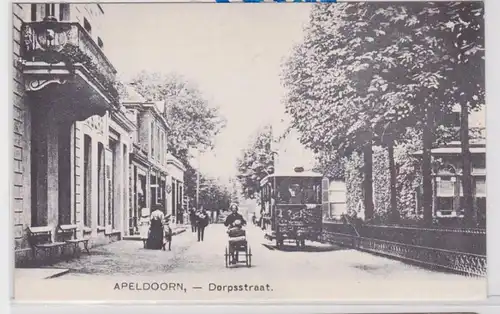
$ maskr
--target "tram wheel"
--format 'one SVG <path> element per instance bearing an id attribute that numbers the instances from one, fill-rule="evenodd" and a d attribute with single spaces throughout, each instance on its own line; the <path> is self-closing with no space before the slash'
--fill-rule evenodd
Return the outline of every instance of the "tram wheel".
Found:
<path id="1" fill-rule="evenodd" d="M 229 264 L 229 258 L 228 249 L 226 246 L 225 251 L 225 267 L 227 268 Z"/>
<path id="2" fill-rule="evenodd" d="M 252 257 L 251 249 L 252 248 L 248 247 L 247 254 L 247 267 L 251 267 L 251 255 Z"/>

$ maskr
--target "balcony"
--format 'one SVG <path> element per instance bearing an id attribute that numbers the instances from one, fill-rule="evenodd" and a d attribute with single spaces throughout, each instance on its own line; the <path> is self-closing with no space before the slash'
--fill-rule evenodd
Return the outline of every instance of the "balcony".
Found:
<path id="1" fill-rule="evenodd" d="M 27 92 L 36 93 L 43 98 L 48 97 L 52 99 L 69 97 L 73 105 L 69 112 L 73 112 L 78 115 L 77 120 L 82 120 L 95 114 L 102 115 L 107 111 L 118 107 L 118 92 L 115 85 L 116 75 L 116 70 L 98 46 L 83 27 L 79 23 L 71 22 L 59 22 L 52 18 L 48 18 L 43 21 L 26 23 L 22 27 L 22 37 L 24 41 L 20 62 L 25 81 L 25 88 Z"/>

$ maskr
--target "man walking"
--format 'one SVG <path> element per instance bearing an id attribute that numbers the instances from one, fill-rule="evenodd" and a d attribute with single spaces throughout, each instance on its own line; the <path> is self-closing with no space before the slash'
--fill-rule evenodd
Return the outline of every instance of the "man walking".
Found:
<path id="1" fill-rule="evenodd" d="M 204 241 L 204 231 L 207 226 L 209 223 L 209 217 L 206 211 L 202 208 L 197 214 L 197 228 L 198 234 L 197 232 L 198 238 L 198 242 L 203 241 Z"/>
<path id="2" fill-rule="evenodd" d="M 197 223 L 196 210 L 197 209 L 193 208 L 189 211 L 189 215 L 191 227 L 193 233 L 197 232 Z"/>

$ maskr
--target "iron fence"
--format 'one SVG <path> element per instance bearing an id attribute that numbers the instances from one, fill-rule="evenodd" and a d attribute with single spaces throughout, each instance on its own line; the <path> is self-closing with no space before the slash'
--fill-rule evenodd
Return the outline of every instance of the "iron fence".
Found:
<path id="1" fill-rule="evenodd" d="M 439 229 L 393 226 L 358 225 L 343 223 L 325 223 L 323 227 L 323 240 L 357 249 L 400 259 L 429 267 L 440 268 L 471 275 L 480 276 L 486 275 L 486 231 L 479 229 Z"/>

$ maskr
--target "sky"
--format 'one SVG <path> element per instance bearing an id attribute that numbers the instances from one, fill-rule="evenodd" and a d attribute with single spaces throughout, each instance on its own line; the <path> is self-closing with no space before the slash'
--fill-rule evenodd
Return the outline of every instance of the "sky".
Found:
<path id="1" fill-rule="evenodd" d="M 157 4 L 103 4 L 106 19 L 102 28 L 106 54 L 117 69 L 121 78 L 126 80 L 141 70 L 179 73 L 197 85 L 211 105 L 218 106 L 227 120 L 227 126 L 216 139 L 214 151 L 201 155 L 200 164 L 201 171 L 213 176 L 232 176 L 236 174 L 235 162 L 242 148 L 247 146 L 251 135 L 262 125 L 286 119 L 282 102 L 284 91 L 280 81 L 280 64 L 289 55 L 293 46 L 302 40 L 304 27 L 308 20 L 310 4 L 282 5 L 272 3 L 255 5 L 234 4 L 230 5 L 210 4 Z"/>

